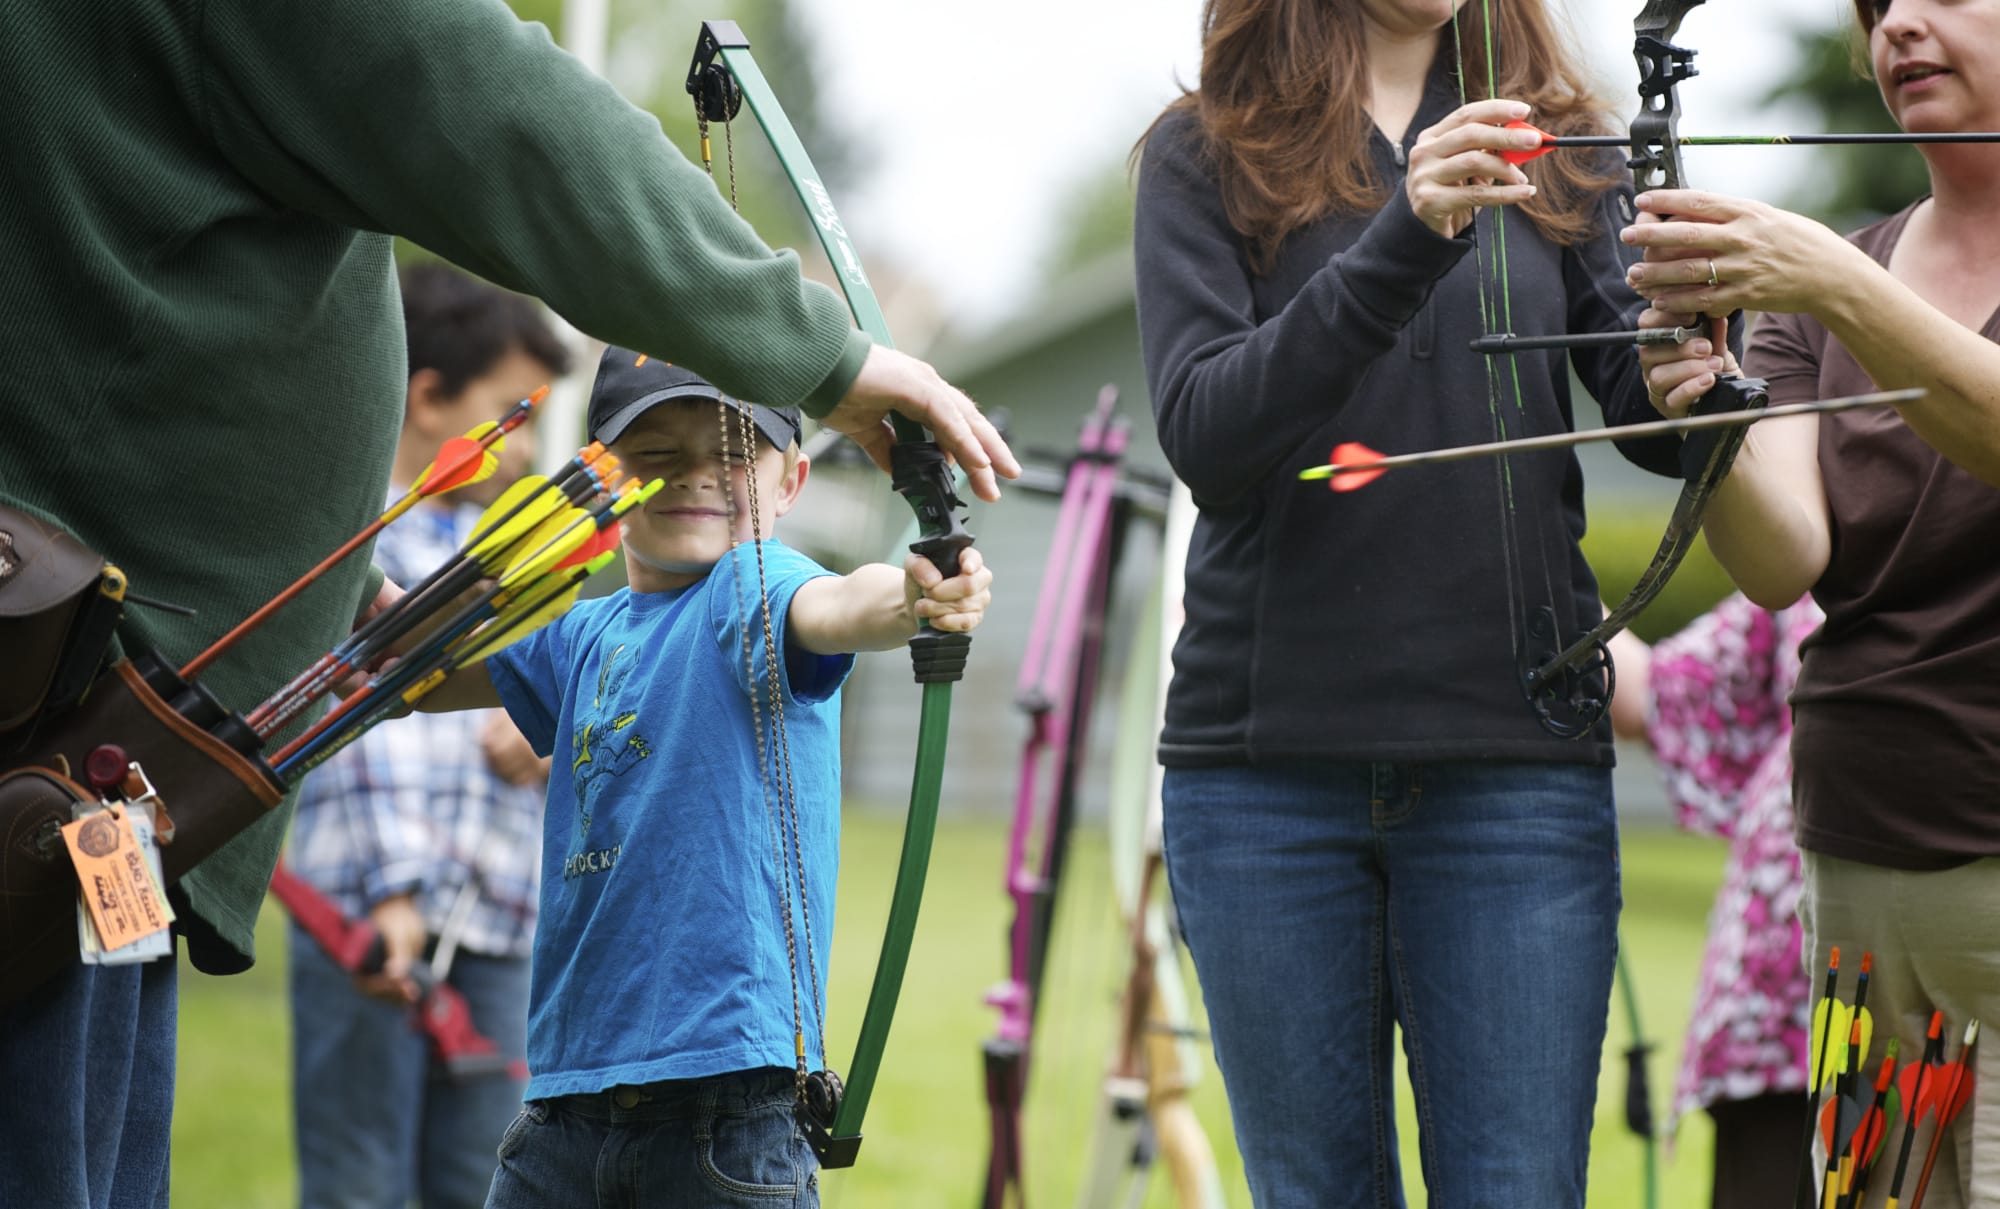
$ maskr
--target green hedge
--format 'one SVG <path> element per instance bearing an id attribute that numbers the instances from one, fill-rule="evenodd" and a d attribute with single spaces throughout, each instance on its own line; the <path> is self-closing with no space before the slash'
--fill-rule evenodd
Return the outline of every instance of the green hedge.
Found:
<path id="1" fill-rule="evenodd" d="M 1582 549 L 1598 577 L 1602 596 L 1609 606 L 1624 597 L 1656 553 L 1667 516 L 1665 509 L 1592 512 Z M 1698 539 L 1657 597 L 1632 625 L 1633 632 L 1650 643 L 1677 631 L 1733 591 L 1731 580 L 1709 552 L 1705 539 Z"/>

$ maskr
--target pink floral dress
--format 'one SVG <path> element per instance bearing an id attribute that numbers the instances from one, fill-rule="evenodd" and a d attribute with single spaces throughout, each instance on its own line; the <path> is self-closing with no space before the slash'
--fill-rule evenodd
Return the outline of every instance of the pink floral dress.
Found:
<path id="1" fill-rule="evenodd" d="M 1795 913 L 1801 891 L 1800 857 L 1794 841 L 1789 744 L 1792 717 L 1787 701 L 1799 671 L 1798 644 L 1824 617 L 1809 598 L 1774 614 L 1738 594 L 1654 648 L 1651 667 L 1653 703 L 1646 729 L 1682 828 L 1730 840 L 1731 848 L 1713 911 L 1670 1119 L 1722 1102 L 1805 1090 L 1811 987 L 1801 959 L 1801 927 Z"/>

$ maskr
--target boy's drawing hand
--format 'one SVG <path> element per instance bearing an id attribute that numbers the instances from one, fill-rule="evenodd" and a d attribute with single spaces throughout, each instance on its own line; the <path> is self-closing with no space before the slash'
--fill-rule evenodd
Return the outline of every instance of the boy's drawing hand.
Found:
<path id="1" fill-rule="evenodd" d="M 907 596 L 914 617 L 941 631 L 970 632 L 979 625 L 990 602 L 990 586 L 993 578 L 976 549 L 968 547 L 961 553 L 959 574 L 947 579 L 930 560 L 915 554 L 909 555 L 904 564 Z"/>

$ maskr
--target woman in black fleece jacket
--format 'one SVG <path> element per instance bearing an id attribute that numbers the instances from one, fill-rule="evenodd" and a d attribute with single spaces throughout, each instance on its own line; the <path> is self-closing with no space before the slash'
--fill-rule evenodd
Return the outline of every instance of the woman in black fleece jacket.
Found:
<path id="1" fill-rule="evenodd" d="M 1202 505 L 1187 564 L 1186 611 L 1161 745 L 1168 871 L 1206 996 L 1247 1175 L 1259 1206 L 1400 1203 L 1390 1063 L 1393 1025 L 1403 1029 L 1431 1205 L 1580 1206 L 1620 907 L 1609 726 L 1572 741 L 1541 729 L 1520 677 L 1601 616 L 1596 583 L 1577 546 L 1584 528 L 1581 474 L 1573 455 L 1558 451 L 1407 472 L 1338 496 L 1295 478 L 1345 440 L 1395 453 L 1572 428 L 1571 365 L 1614 423 L 1653 417 L 1633 349 L 1527 354 L 1495 366 L 1467 349 L 1487 307 L 1520 334 L 1631 329 L 1640 310 L 1617 234 L 1632 211 L 1614 163 L 1558 154 L 1517 169 L 1498 154 L 1538 140 L 1503 124 L 1520 117 L 1565 134 L 1604 125 L 1540 0 L 1495 0 L 1495 66 L 1488 71 L 1484 6 L 1443 0 L 1208 0 L 1201 86 L 1170 106 L 1143 142 L 1136 234 L 1141 335 L 1162 448 Z M 1671 473 L 1671 444 L 1626 449 L 1647 467 Z"/>

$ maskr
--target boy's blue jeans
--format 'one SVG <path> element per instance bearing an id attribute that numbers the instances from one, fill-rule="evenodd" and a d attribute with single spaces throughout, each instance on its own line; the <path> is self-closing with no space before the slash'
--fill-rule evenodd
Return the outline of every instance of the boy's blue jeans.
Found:
<path id="1" fill-rule="evenodd" d="M 1616 822 L 1609 770 L 1578 765 L 1301 763 L 1276 767 L 1169 768 L 1164 781 L 1164 839 L 1172 892 L 1197 970 L 1248 1180 L 1257 1206 L 1402 1206 L 1392 1080 L 1393 1025 L 1400 1024 L 1415 1104 L 1424 1181 L 1433 1209 L 1479 1206 L 1582 1209 L 1598 1070 L 1613 972 L 1620 897 Z"/>
<path id="2" fill-rule="evenodd" d="M 751 1206 L 817 1209 L 819 1166 L 796 1121 L 794 1072 L 771 1067 L 700 1079 L 675 1080 L 528 1102 L 503 1139 L 486 1209 L 735 1209 Z"/>
<path id="3" fill-rule="evenodd" d="M 170 1126 L 173 1108 L 177 1006 L 177 963 L 171 958 L 136 965 L 71 967 L 0 1013 L 0 1206 L 59 1207 L 63 1209 L 166 1209 L 168 1203 Z"/>
<path id="4" fill-rule="evenodd" d="M 295 924 L 289 934 L 295 1118 L 301 1209 L 402 1209 L 414 1199 L 426 1209 L 475 1209 L 484 1203 L 500 1138 L 520 1109 L 525 1082 L 503 1071 L 452 1080 L 433 1062 L 429 1042 L 406 1007 L 369 997 Z M 529 972 L 528 959 L 502 959 L 461 952 L 452 964 L 448 982 L 463 994 L 475 1025 L 509 1059 L 525 1054 Z"/>

